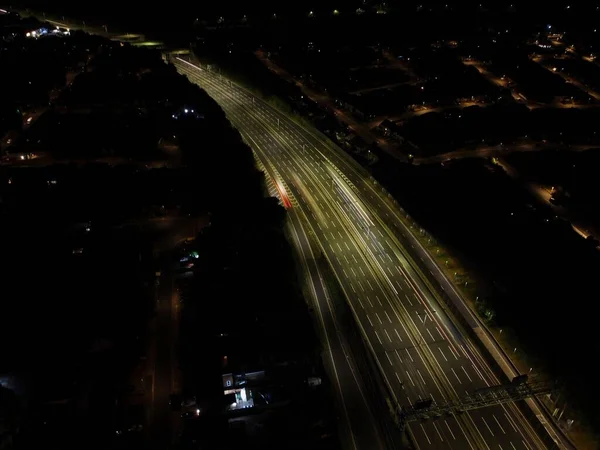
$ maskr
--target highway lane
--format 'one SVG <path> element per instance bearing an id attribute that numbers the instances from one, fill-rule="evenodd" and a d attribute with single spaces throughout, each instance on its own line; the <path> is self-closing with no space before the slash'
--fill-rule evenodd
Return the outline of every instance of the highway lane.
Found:
<path id="1" fill-rule="evenodd" d="M 299 213 L 292 212 L 289 216 L 289 228 L 296 247 L 301 254 L 301 259 L 315 310 L 322 330 L 324 345 L 323 360 L 335 385 L 343 419 L 341 420 L 340 439 L 344 447 L 356 450 L 363 449 L 386 449 L 385 445 L 380 437 L 385 432 L 375 418 L 375 412 L 366 397 L 362 376 L 356 365 L 348 343 L 345 338 L 337 319 L 336 309 L 330 300 L 330 296 L 319 268 L 309 236 L 303 224 Z"/>
<path id="2" fill-rule="evenodd" d="M 339 250 L 341 251 L 342 249 L 341 245 L 346 245 L 347 247 L 347 242 L 343 242 L 346 240 L 342 238 L 341 232 L 337 231 L 341 234 L 340 235 L 341 242 L 334 242 L 337 240 L 334 234 L 336 233 L 332 232 L 331 240 L 332 240 L 334 244 L 333 245 L 337 245 Z M 417 386 L 417 383 L 415 383 L 412 376 L 411 376 L 409 371 L 406 371 L 405 379 L 406 378 L 407 378 L 406 382 L 402 381 L 402 385 L 400 386 L 408 386 L 409 381 L 411 386 Z M 375 335 L 370 339 L 374 342 L 376 338 L 379 343 L 380 341 L 380 345 L 384 344 L 381 340 L 381 336 L 385 335 L 386 330 L 385 329 L 379 331 L 375 330 Z M 456 382 L 453 383 L 457 384 L 463 384 L 462 380 L 461 382 L 457 370 L 453 368 L 451 368 L 451 372 L 454 377 L 456 377 Z M 423 367 L 425 368 L 421 368 L 413 369 L 415 373 L 414 374 L 415 377 L 421 377 L 422 375 L 422 370 L 428 370 L 428 367 Z M 282 165 L 284 170 L 287 165 L 289 164 L 285 161 L 285 157 L 282 157 Z M 366 317 L 366 321 L 369 321 L 369 326 L 370 324 L 372 328 L 373 327 L 372 323 L 371 316 L 367 315 Z M 365 284 L 369 284 L 369 286 L 373 285 L 373 284 L 377 285 L 377 280 L 374 280 L 373 283 L 371 281 L 367 280 Z M 466 370 L 463 365 L 463 367 L 461 367 L 467 376 L 467 379 L 470 379 L 470 383 L 472 379 Z M 486 424 L 487 422 L 486 420 L 482 420 L 483 423 L 491 434 L 493 434 L 493 433 Z M 428 315 L 424 315 L 423 321 L 423 325 L 428 322 L 427 321 Z M 379 314 L 376 310 L 375 313 L 373 317 L 378 319 L 379 321 Z M 424 342 L 427 342 L 427 337 L 422 336 L 418 339 L 423 339 Z M 343 266 L 341 269 L 344 274 L 347 275 L 346 269 Z M 352 215 L 356 215 L 359 214 L 355 211 L 350 211 L 351 216 Z M 375 294 L 375 298 L 376 298 L 378 302 L 380 302 L 379 295 Z M 443 399 L 445 396 L 438 388 L 439 393 Z M 325 211 L 325 215 L 331 217 L 331 214 L 327 211 Z M 396 379 L 399 379 L 399 375 L 398 372 L 395 372 Z M 370 298 L 367 294 L 366 299 L 366 301 L 370 301 Z M 496 421 L 497 419 L 498 418 L 490 417 L 491 420 Z M 480 438 L 484 439 L 483 438 L 482 436 L 477 437 L 476 435 L 475 439 L 477 440 Z M 375 251 L 377 251 L 381 252 L 381 248 L 376 248 Z M 264 139 L 264 137 L 257 136 L 257 139 Z M 431 392 L 429 393 L 434 395 L 432 396 L 436 399 L 436 395 Z M 353 288 L 353 285 L 351 280 L 350 283 L 350 287 Z M 413 347 L 414 347 L 415 342 L 410 342 Z M 501 432 L 504 427 L 500 426 L 499 427 Z M 408 353 L 409 359 L 411 355 L 410 350 Z M 425 366 L 426 364 L 424 360 L 422 360 L 423 365 Z M 362 284 L 360 280 L 358 282 L 362 288 Z M 325 201 L 329 200 L 324 197 L 323 201 L 327 202 Z M 362 306 L 363 303 L 359 296 L 359 302 L 360 300 Z M 441 352 L 440 357 L 441 357 L 445 356 Z M 319 204 L 321 200 L 317 200 L 317 204 Z M 352 258 L 357 258 L 351 254 L 350 254 Z M 426 435 L 425 437 L 427 441 L 428 440 L 428 436 Z M 382 298 L 386 295 L 382 293 Z M 430 378 L 435 378 L 432 374 Z M 440 440 L 444 438 L 440 435 Z M 289 162 L 291 165 L 291 159 L 290 157 Z M 439 434 L 437 430 L 432 430 L 434 431 Z M 418 397 L 420 394 L 417 393 L 416 396 Z M 301 170 L 299 166 L 297 170 Z M 375 246 L 377 246 L 377 242 L 375 242 Z M 381 302 L 378 306 L 382 306 Z M 421 379 L 421 383 L 423 383 L 423 379 Z M 506 424 L 507 428 L 510 424 Z M 409 400 L 412 397 L 408 396 Z M 480 434 L 482 434 L 477 431 L 475 432 Z M 433 322 L 431 319 L 429 323 Z M 344 256 L 345 259 L 348 256 Z M 476 424 L 474 428 L 477 428 Z M 311 163 L 309 162 L 309 164 L 313 164 Z M 331 245 L 331 241 L 329 244 Z M 333 250 L 333 246 L 332 247 L 332 251 Z M 426 382 L 423 384 L 427 384 Z M 435 426 L 432 428 L 436 428 Z M 401 323 L 400 319 L 399 322 Z M 335 212 L 332 213 L 335 214 Z M 383 311 L 382 314 L 384 314 Z M 387 339 L 390 340 L 390 338 Z M 255 145 L 256 147 L 256 142 Z M 435 360 L 435 355 L 434 358 Z M 462 369 L 457 369 L 460 370 Z M 428 383 L 431 384 L 433 383 Z"/>
<path id="3" fill-rule="evenodd" d="M 418 386 L 420 382 L 423 389 L 425 382 L 421 372 L 422 369 L 412 367 L 413 377 L 410 371 L 406 371 L 406 376 L 403 375 L 402 378 L 408 378 L 408 381 L 403 380 L 402 382 L 405 387 L 409 381 L 412 386 Z M 383 333 L 375 331 L 375 337 L 378 341 L 380 345 L 389 345 L 385 339 L 382 340 L 381 336 L 385 335 L 390 343 L 392 343 L 392 339 L 391 337 L 393 332 L 401 341 L 402 339 L 398 333 L 398 329 L 395 327 L 393 331 L 391 330 L 388 332 L 384 325 L 383 329 Z M 388 320 L 391 324 L 393 320 L 391 314 L 396 313 L 395 311 L 388 314 L 388 310 L 384 310 L 384 314 L 387 316 L 387 320 L 383 319 L 383 321 L 379 315 L 381 311 L 378 312 L 376 311 L 372 321 L 371 316 L 367 313 L 366 317 L 369 323 L 369 325 L 374 326 L 373 322 L 374 322 L 376 318 L 380 326 L 385 323 L 387 324 Z M 438 339 L 444 339 L 439 328 L 436 327 L 436 329 L 440 335 L 440 338 L 435 337 L 432 335 L 430 330 L 426 330 L 434 343 Z M 356 221 L 365 220 L 359 217 L 358 212 L 353 211 L 351 206 L 349 213 Z M 404 366 L 409 365 L 413 362 L 410 351 L 406 347 L 408 357 L 404 363 Z M 426 311 L 421 318 L 423 325 L 427 323 L 427 319 L 430 317 Z M 398 355 L 398 348 L 393 348 L 394 353 L 397 355 L 401 364 L 402 362 L 403 364 L 402 357 Z M 464 366 L 460 366 L 462 367 L 456 369 L 460 371 L 462 369 L 465 373 L 470 382 L 469 374 L 465 370 Z M 375 299 L 379 304 L 379 306 L 382 306 L 381 300 L 377 294 L 375 294 Z M 335 232 L 331 231 L 331 237 L 334 242 L 338 239 L 335 235 Z M 421 339 L 428 341 L 429 338 L 421 332 L 420 340 Z M 462 383 L 458 377 L 455 370 L 451 369 L 454 376 L 457 377 L 457 382 Z M 372 309 L 374 305 L 371 303 L 371 299 L 367 294 L 366 298 L 370 305 Z M 358 299 L 361 304 L 361 306 L 364 310 L 364 305 L 359 296 Z M 389 353 L 386 349 L 386 358 L 392 363 L 389 358 Z M 445 356 L 440 347 L 439 349 L 441 356 L 445 358 Z M 429 392 L 429 396 L 436 398 L 436 395 L 433 394 L 433 392 Z M 347 276 L 346 269 L 342 268 L 343 274 Z M 399 377 L 398 372 L 393 372 L 397 379 Z M 427 396 L 417 393 L 417 396 L 420 397 Z M 407 302 L 411 303 L 410 297 L 407 297 Z M 453 355 L 457 355 L 457 352 L 453 352 L 451 348 L 451 352 Z M 444 398 L 444 394 L 440 391 L 440 395 Z M 407 395 L 408 399 L 413 398 L 412 395 L 410 396 Z M 380 251 L 380 249 L 376 247 L 375 251 Z M 362 288 L 361 282 L 359 280 L 359 285 Z M 336 243 L 338 246 L 343 244 Z M 429 323 L 433 322 L 430 318 Z M 355 269 L 351 268 L 349 269 L 353 271 Z M 370 281 L 367 281 L 370 287 Z M 401 322 L 398 316 L 398 320 L 401 324 Z M 414 342 L 410 345 L 414 346 Z M 354 272 L 353 274 L 355 277 L 356 275 Z M 390 270 L 389 267 L 386 269 Z M 375 240 L 376 244 L 378 242 Z M 436 429 L 436 434 L 438 431 Z M 354 255 L 351 256 L 354 258 Z M 417 358 L 417 356 L 414 357 Z"/>
<path id="4" fill-rule="evenodd" d="M 353 185 L 348 183 L 322 153 L 323 149 L 294 128 L 299 128 L 261 102 L 212 75 L 179 63 L 177 68 L 203 87 L 220 103 L 254 150 L 264 154 L 276 165 L 290 192 L 307 215 L 347 293 L 356 315 L 387 379 L 388 386 L 403 406 L 420 398 L 431 397 L 438 402 L 459 396 L 464 392 L 487 385 L 488 371 L 480 369 L 481 361 L 471 355 L 443 311 L 436 311 L 431 299 L 426 298 L 425 290 L 408 270 L 408 264 L 387 232 L 364 204 Z M 532 448 L 543 448 L 515 411 L 505 405 L 467 414 L 462 417 L 446 419 L 411 426 L 412 435 L 422 448 Z"/>
<path id="5" fill-rule="evenodd" d="M 415 236 L 411 230 L 405 223 L 411 221 L 397 204 L 356 161 L 336 147 L 329 149 L 330 142 L 315 130 L 305 129 L 299 129 L 294 130 L 299 131 L 303 138 L 317 146 L 322 146 L 325 139 L 329 142 L 324 148 L 330 150 L 327 155 L 343 172 L 349 179 L 349 183 L 356 185 L 358 195 L 364 198 L 366 206 L 373 211 L 375 216 L 381 220 L 381 225 L 388 228 L 391 237 L 399 239 L 398 246 L 411 249 L 413 259 L 424 269 L 428 270 L 433 277 L 452 302 L 455 308 L 459 310 L 474 333 L 478 338 L 495 357 L 504 373 L 509 379 L 519 374 L 519 372 L 475 315 L 464 302 L 461 295 L 447 278 L 435 261 Z M 542 422 L 546 431 L 552 438 L 559 448 L 573 448 L 572 444 L 567 437 L 558 430 L 547 415 L 538 399 L 527 399 L 527 403 L 537 417 L 545 418 Z M 474 358 L 481 359 L 481 356 L 468 340 L 464 342 Z M 489 371 L 488 376 L 493 384 L 501 384 L 495 374 Z M 456 339 L 461 339 L 460 333 L 455 330 Z M 281 116 L 283 121 L 291 122 L 287 117 Z M 448 325 L 450 331 L 455 327 Z M 484 362 L 481 367 L 487 367 Z"/>
<path id="6" fill-rule="evenodd" d="M 356 450 L 367 449 L 382 449 L 387 448 L 383 441 L 396 443 L 399 438 L 398 434 L 385 429 L 389 426 L 379 412 L 373 410 L 373 405 L 367 398 L 364 376 L 360 372 L 344 331 L 338 320 L 339 312 L 332 301 L 315 255 L 318 251 L 310 237 L 310 230 L 305 229 L 306 218 L 300 209 L 295 208 L 288 212 L 288 230 L 298 253 L 303 267 L 302 273 L 305 277 L 305 284 L 308 288 L 321 333 L 321 341 L 324 348 L 322 359 L 335 388 L 341 415 L 339 422 L 340 440 L 344 448 Z M 267 187 L 271 195 L 277 197 L 285 194 L 285 187 L 276 181 L 279 175 L 275 168 L 259 159 L 262 170 L 266 173 Z"/>

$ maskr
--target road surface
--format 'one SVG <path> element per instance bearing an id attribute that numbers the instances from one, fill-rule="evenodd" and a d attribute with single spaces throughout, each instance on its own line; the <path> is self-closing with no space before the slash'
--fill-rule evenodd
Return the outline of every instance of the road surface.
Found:
<path id="1" fill-rule="evenodd" d="M 364 375 L 356 364 L 349 344 L 346 340 L 338 318 L 340 314 L 331 298 L 319 267 L 310 236 L 303 225 L 299 212 L 289 213 L 291 235 L 296 247 L 299 251 L 308 287 L 315 306 L 313 312 L 321 328 L 323 347 L 322 359 L 331 379 L 340 410 L 339 430 L 340 440 L 344 448 L 355 450 L 372 449 L 385 450 L 385 438 L 379 437 L 386 434 L 386 430 L 376 415 L 387 412 L 375 410 L 372 403 L 368 400 L 369 395 L 364 386 Z M 386 436 L 392 441 L 395 436 Z"/>
<path id="2" fill-rule="evenodd" d="M 181 59 L 173 59 L 177 69 L 208 92 L 221 106 L 263 163 L 271 170 L 284 205 L 289 209 L 298 209 L 305 214 L 311 230 L 332 267 L 344 291 L 367 343 L 376 357 L 387 388 L 397 405 L 407 406 L 420 399 L 430 398 L 439 403 L 458 398 L 473 390 L 498 383 L 497 379 L 469 340 L 462 335 L 431 293 L 405 256 L 405 249 L 385 221 L 391 214 L 387 201 L 368 178 L 321 139 L 242 89 L 215 74 L 201 69 Z M 502 405 L 427 422 L 410 424 L 409 432 L 417 447 L 423 449 L 521 449 L 546 448 L 530 425 L 514 405 Z"/>

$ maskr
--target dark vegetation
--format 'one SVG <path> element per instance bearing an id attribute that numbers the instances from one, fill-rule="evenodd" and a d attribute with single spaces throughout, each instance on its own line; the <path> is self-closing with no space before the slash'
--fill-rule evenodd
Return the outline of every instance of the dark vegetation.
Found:
<path id="1" fill-rule="evenodd" d="M 295 407 L 266 421 L 268 432 L 256 440 L 257 447 L 275 438 L 283 420 L 300 427 L 292 431 L 307 441 L 322 442 L 323 433 L 331 434 L 331 406 L 326 380 L 321 389 L 303 393 L 295 387 L 309 376 L 321 376 L 320 359 L 305 305 L 296 285 L 294 261 L 283 232 L 286 211 L 272 198 L 265 198 L 263 175 L 255 168 L 253 156 L 214 101 L 161 60 L 160 54 L 76 33 L 64 38 L 24 39 L 22 35 L 33 23 L 15 22 L 15 37 L 5 43 L 0 57 L 18 70 L 2 71 L 6 84 L 16 87 L 8 97 L 13 107 L 44 112 L 27 130 L 21 130 L 22 113 L 2 116 L 3 132 L 11 130 L 17 134 L 9 149 L 12 154 L 34 153 L 40 157 L 16 165 L 9 159 L 0 168 L 0 231 L 2 235 L 3 294 L 0 321 L 0 371 L 12 373 L 19 380 L 28 408 L 18 421 L 17 448 L 30 448 L 34 445 L 82 445 L 90 448 L 139 447 L 140 441 L 115 440 L 115 431 L 123 414 L 118 405 L 131 403 L 131 395 L 139 395 L 138 388 L 129 386 L 130 379 L 144 373 L 149 322 L 154 315 L 154 276 L 164 235 L 180 235 L 187 222 L 203 216 L 208 223 L 194 244 L 201 256 L 191 301 L 186 304 L 182 352 L 186 388 L 211 401 L 220 390 L 223 353 L 230 354 L 238 369 L 257 364 L 272 367 L 275 361 L 292 361 L 299 377 L 290 381 L 286 398 L 294 398 Z M 20 82 L 30 68 L 19 69 L 46 52 L 46 74 L 38 69 L 32 72 L 33 83 L 20 88 Z M 215 331 L 228 329 L 225 343 L 214 338 Z M 208 379 L 217 383 L 208 387 L 201 384 Z M 70 58 L 64 55 L 63 47 L 71 49 Z M 72 83 L 65 88 L 70 70 Z"/>

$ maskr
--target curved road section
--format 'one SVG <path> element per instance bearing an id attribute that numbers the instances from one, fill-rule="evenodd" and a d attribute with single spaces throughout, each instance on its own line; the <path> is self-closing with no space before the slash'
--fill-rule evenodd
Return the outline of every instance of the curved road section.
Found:
<path id="1" fill-rule="evenodd" d="M 443 306 L 438 303 L 422 277 L 409 261 L 406 248 L 386 223 L 395 214 L 366 174 L 339 154 L 339 150 L 240 87 L 212 72 L 179 58 L 172 58 L 177 69 L 216 100 L 260 160 L 272 169 L 271 175 L 284 205 L 302 211 L 313 234 L 344 292 L 366 343 L 375 357 L 391 403 L 401 407 L 429 398 L 440 404 L 462 398 L 466 393 L 500 383 L 473 343 L 459 331 Z M 411 423 L 408 428 L 409 437 L 418 449 L 524 450 L 547 448 L 515 404 L 505 404 L 429 421 Z"/>

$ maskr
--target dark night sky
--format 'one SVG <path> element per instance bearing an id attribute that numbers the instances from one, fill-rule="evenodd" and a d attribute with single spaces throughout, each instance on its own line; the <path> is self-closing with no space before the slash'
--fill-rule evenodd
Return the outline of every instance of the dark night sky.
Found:
<path id="1" fill-rule="evenodd" d="M 45 11 L 55 10 L 67 15 L 95 17 L 104 19 L 130 20 L 157 23 L 181 23 L 197 17 L 205 17 L 210 18 L 219 15 L 250 15 L 276 12 L 280 15 L 290 11 L 329 11 L 335 8 L 343 12 L 355 9 L 359 6 L 363 6 L 363 0 L 256 0 L 252 1 L 236 0 L 202 0 L 198 1 L 174 0 L 167 2 L 150 2 L 146 0 L 91 0 L 87 1 L 65 0 L 13 0 L 4 4 L 19 4 Z M 408 0 L 387 0 L 388 5 L 398 5 L 409 11 L 417 4 L 429 4 L 433 5 L 452 4 L 459 8 L 467 8 L 471 5 L 482 3 L 478 0 L 446 1 Z M 521 10 L 525 8 L 530 10 L 545 11 L 552 7 L 545 2 L 542 9 L 537 8 L 541 1 L 516 2 L 508 0 L 504 1 L 484 2 L 494 8 L 501 8 L 505 5 L 516 3 Z M 379 4 L 378 0 L 365 0 L 365 4 Z"/>

